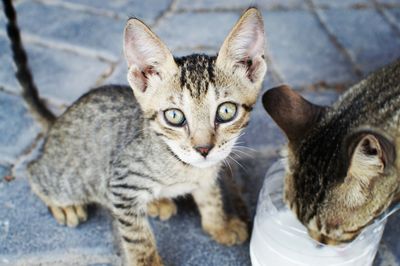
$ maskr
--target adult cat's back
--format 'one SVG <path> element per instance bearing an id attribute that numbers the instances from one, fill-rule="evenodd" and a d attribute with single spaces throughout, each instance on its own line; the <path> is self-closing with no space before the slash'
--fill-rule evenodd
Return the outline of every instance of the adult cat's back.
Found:
<path id="1" fill-rule="evenodd" d="M 339 165 L 343 159 L 341 155 L 343 146 L 338 144 L 344 143 L 349 134 L 361 130 L 375 130 L 385 135 L 394 142 L 399 134 L 400 112 L 400 59 L 390 65 L 372 74 L 362 81 L 352 87 L 330 108 L 326 108 L 320 122 L 311 129 L 309 134 L 305 137 L 300 146 L 299 152 L 304 160 L 308 159 L 315 160 L 327 166 L 324 168 L 335 170 L 341 170 L 330 165 Z"/>
<path id="2" fill-rule="evenodd" d="M 352 128 L 362 126 L 365 124 L 372 126 L 381 127 L 383 126 L 382 130 L 389 129 L 386 127 L 396 127 L 398 122 L 398 118 L 400 110 L 400 60 L 397 61 L 386 67 L 374 73 L 367 78 L 350 89 L 342 97 L 332 108 L 332 118 L 336 118 L 337 123 L 344 123 Z"/>

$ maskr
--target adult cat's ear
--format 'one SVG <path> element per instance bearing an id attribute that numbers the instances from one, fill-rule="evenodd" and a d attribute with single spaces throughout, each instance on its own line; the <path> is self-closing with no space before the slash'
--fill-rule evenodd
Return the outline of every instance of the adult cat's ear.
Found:
<path id="1" fill-rule="evenodd" d="M 292 144 L 295 144 L 302 139 L 306 134 L 320 119 L 325 112 L 327 107 L 316 105 L 309 102 L 289 87 L 284 85 L 270 89 L 264 93 L 262 100 L 264 108 L 273 119 L 284 132 Z"/>
<path id="2" fill-rule="evenodd" d="M 163 43 L 144 23 L 137 19 L 133 18 L 128 20 L 124 32 L 124 54 L 129 68 L 128 75 L 128 81 L 133 89 L 145 92 L 152 79 L 162 79 L 162 76 L 177 70 L 176 64 L 171 53 Z"/>
<path id="3" fill-rule="evenodd" d="M 351 176 L 362 179 L 374 177 L 384 172 L 386 168 L 394 165 L 396 158 L 396 150 L 394 145 L 389 138 L 377 132 L 370 130 L 362 130 L 350 134 L 345 140 L 344 145 L 347 152 L 345 161 L 349 162 L 348 172 Z"/>
<path id="4" fill-rule="evenodd" d="M 250 8 L 244 13 L 229 34 L 219 51 L 216 63 L 217 66 L 222 69 L 228 69 L 241 77 L 239 78 L 244 78 L 255 84 L 259 84 L 262 82 L 267 69 L 264 55 L 265 51 L 265 41 L 263 20 L 261 13 L 255 8 Z"/>

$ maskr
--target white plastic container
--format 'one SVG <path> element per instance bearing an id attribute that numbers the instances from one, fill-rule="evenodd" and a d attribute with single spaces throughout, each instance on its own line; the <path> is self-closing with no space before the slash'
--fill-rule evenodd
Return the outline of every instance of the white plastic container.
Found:
<path id="1" fill-rule="evenodd" d="M 285 170 L 282 161 L 277 161 L 267 172 L 263 187 L 260 193 L 250 246 L 250 255 L 253 266 L 292 266 L 296 265 L 313 266 L 365 266 L 372 265 L 375 256 L 380 242 L 386 221 L 386 219 L 382 219 L 366 227 L 360 235 L 350 243 L 337 246 L 329 246 L 320 244 L 308 236 L 306 228 L 299 222 L 295 216 L 288 208 L 282 200 L 283 179 Z"/>

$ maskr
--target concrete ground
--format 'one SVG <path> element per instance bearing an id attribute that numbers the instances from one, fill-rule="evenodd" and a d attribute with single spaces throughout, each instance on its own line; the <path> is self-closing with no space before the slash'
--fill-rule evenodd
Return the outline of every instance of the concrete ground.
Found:
<path id="1" fill-rule="evenodd" d="M 264 90 L 284 82 L 293 86 L 314 102 L 322 104 L 331 104 L 340 93 L 367 74 L 399 57 L 400 53 L 400 0 L 219 0 L 145 0 L 16 0 L 16 5 L 24 42 L 29 54 L 30 63 L 41 95 L 58 115 L 72 102 L 89 89 L 102 84 L 115 83 L 126 84 L 125 76 L 126 66 L 122 56 L 122 33 L 126 19 L 130 16 L 139 17 L 151 26 L 177 56 L 192 53 L 216 53 L 223 40 L 243 10 L 250 5 L 257 5 L 263 12 L 267 37 L 269 72 L 264 84 Z M 4 26 L 5 20 L 1 13 L 0 21 L 0 265 L 120 265 L 120 253 L 114 237 L 112 221 L 107 211 L 98 207 L 93 207 L 89 221 L 75 229 L 58 226 L 42 202 L 31 193 L 24 172 L 24 163 L 32 157 L 41 142 L 40 129 L 29 113 L 20 95 L 21 89 L 14 77 L 12 60 Z M 166 222 L 151 220 L 157 239 L 160 253 L 167 265 L 250 265 L 248 243 L 241 246 L 225 247 L 212 242 L 201 230 L 197 210 L 190 201 L 183 199 L 177 216 Z M 264 173 L 277 157 L 279 148 L 286 140 L 258 102 L 247 132 L 242 139 L 245 145 L 253 149 L 252 156 L 241 160 L 242 168 L 238 168 L 241 185 L 252 215 Z M 400 262 L 400 215 L 396 214 L 389 219 L 374 265 L 397 266 Z"/>

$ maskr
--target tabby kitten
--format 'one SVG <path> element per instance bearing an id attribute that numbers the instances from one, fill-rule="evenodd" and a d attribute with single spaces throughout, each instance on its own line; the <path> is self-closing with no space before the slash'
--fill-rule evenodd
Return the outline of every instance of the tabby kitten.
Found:
<path id="1" fill-rule="evenodd" d="M 315 105 L 307 101 L 287 86 L 281 86 L 267 91 L 263 96 L 263 103 L 266 110 L 285 133 L 289 141 L 287 173 L 285 179 L 284 196 L 288 205 L 306 227 L 313 238 L 323 243 L 334 244 L 350 241 L 356 237 L 362 229 L 385 210 L 400 194 L 400 161 L 396 155 L 400 150 L 400 60 L 372 74 L 362 81 L 348 90 L 331 108 Z"/>
<path id="2" fill-rule="evenodd" d="M 222 161 L 226 159 L 240 134 L 247 125 L 252 107 L 255 103 L 266 71 L 264 56 L 264 31 L 262 18 L 258 9 L 250 8 L 241 17 L 224 42 L 217 56 L 193 55 L 175 59 L 158 37 L 142 22 L 137 19 L 129 19 L 124 30 L 124 52 L 128 65 L 128 81 L 131 87 L 117 86 L 107 86 L 95 89 L 84 95 L 53 123 L 48 132 L 42 155 L 28 166 L 32 190 L 45 202 L 58 222 L 73 227 L 87 219 L 85 205 L 95 201 L 110 209 L 117 222 L 128 265 L 162 265 L 151 229 L 147 220 L 147 213 L 167 219 L 177 211 L 171 198 L 191 192 L 199 208 L 203 229 L 220 244 L 231 245 L 244 242 L 248 238 L 246 224 L 236 217 L 228 218 L 224 212 L 220 190 L 216 182 Z"/>

